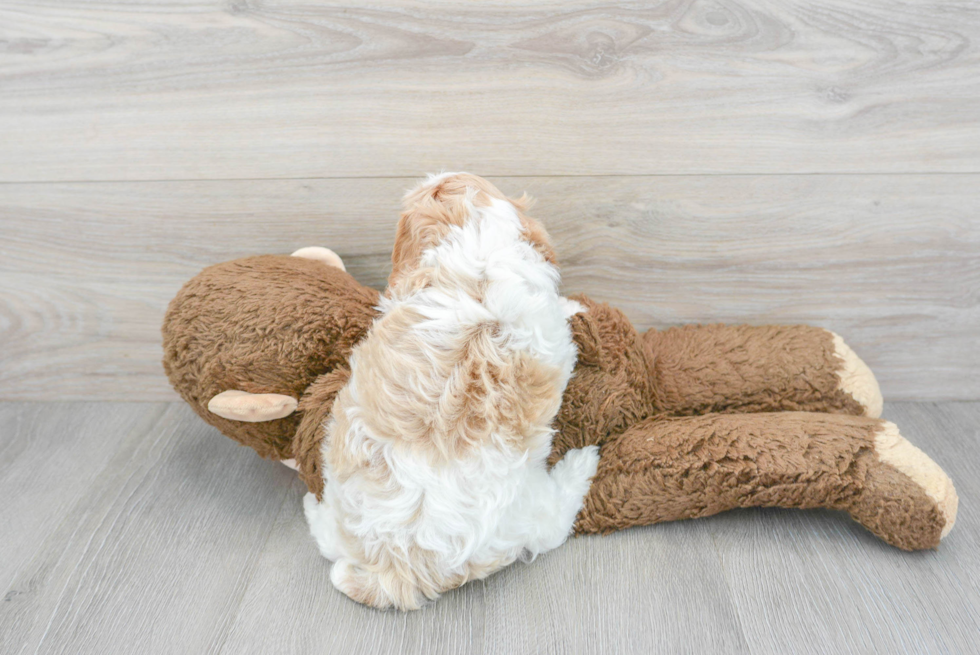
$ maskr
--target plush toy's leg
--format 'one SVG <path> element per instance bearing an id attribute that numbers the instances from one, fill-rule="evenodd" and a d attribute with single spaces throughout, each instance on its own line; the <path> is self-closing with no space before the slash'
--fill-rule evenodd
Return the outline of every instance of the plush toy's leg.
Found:
<path id="1" fill-rule="evenodd" d="M 712 415 L 644 421 L 602 447 L 600 463 L 575 529 L 580 533 L 604 532 L 665 521 L 707 516 L 736 507 L 828 508 L 848 511 L 853 518 L 889 544 L 908 550 L 936 547 L 954 524 L 958 500 L 951 481 L 937 464 L 903 438 L 894 424 L 871 418 L 818 413 L 788 412 L 740 415 Z"/>
<path id="2" fill-rule="evenodd" d="M 682 327 L 644 333 L 642 340 L 659 411 L 673 415 L 690 415 L 718 412 L 814 411 L 879 417 L 882 409 L 882 398 L 875 376 L 838 335 L 824 329 L 802 325 L 784 326 L 707 325 Z"/>
<path id="3" fill-rule="evenodd" d="M 304 247 L 290 254 L 293 256 L 320 261 L 326 264 L 340 269 L 346 271 L 346 269 L 341 258 L 331 250 L 323 247 L 312 246 L 314 247 Z"/>

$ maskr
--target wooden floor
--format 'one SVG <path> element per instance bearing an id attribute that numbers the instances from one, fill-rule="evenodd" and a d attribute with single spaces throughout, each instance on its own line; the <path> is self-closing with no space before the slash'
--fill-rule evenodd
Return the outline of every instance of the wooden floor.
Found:
<path id="1" fill-rule="evenodd" d="M 826 511 L 741 510 L 705 519 L 635 529 L 609 536 L 578 538 L 529 564 L 518 563 L 485 581 L 469 584 L 416 613 L 378 612 L 353 603 L 330 586 L 327 569 L 307 531 L 301 508 L 303 487 L 288 468 L 262 460 L 218 434 L 180 403 L 46 403 L 0 402 L 0 591 L 0 652 L 5 653 L 503 653 L 961 653 L 976 652 L 980 624 L 980 524 L 974 502 L 980 492 L 980 403 L 888 404 L 884 413 L 950 473 L 962 500 L 958 524 L 936 552 L 904 553 L 883 544 L 842 514 Z"/>

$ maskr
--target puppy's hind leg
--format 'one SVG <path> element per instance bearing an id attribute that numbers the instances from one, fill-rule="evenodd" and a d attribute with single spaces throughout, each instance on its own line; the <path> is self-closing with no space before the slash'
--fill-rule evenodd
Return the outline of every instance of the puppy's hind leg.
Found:
<path id="1" fill-rule="evenodd" d="M 333 564 L 331 571 L 331 581 L 336 588 L 354 601 L 379 609 L 387 609 L 393 607 L 403 611 L 420 609 L 427 599 L 416 584 L 409 572 L 400 572 L 392 570 L 380 574 L 377 569 L 367 568 L 353 558 L 343 557 Z M 434 600 L 440 594 L 432 592 L 429 597 Z"/>
<path id="2" fill-rule="evenodd" d="M 331 561 L 337 561 L 343 556 L 344 552 L 337 524 L 336 516 L 329 499 L 325 497 L 322 502 L 317 502 L 316 496 L 312 493 L 307 493 L 304 498 L 304 511 L 311 533 L 314 538 L 321 553 L 325 558 Z"/>

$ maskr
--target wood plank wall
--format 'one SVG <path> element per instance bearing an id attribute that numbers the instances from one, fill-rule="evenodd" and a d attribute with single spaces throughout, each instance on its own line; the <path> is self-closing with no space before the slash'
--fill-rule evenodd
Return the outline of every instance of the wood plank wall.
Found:
<path id="1" fill-rule="evenodd" d="M 269 2 L 9 0 L 0 5 L 0 399 L 174 399 L 159 366 L 159 325 L 164 308 L 181 283 L 206 265 L 239 256 L 324 244 L 340 252 L 357 278 L 376 287 L 383 284 L 400 194 L 426 171 L 465 169 L 490 177 L 507 193 L 533 194 L 563 260 L 566 292 L 584 292 L 622 307 L 641 328 L 695 322 L 809 322 L 840 332 L 877 372 L 887 399 L 980 399 L 980 159 L 980 6 L 975 2 L 722 1 L 486 3 L 331 3 Z"/>

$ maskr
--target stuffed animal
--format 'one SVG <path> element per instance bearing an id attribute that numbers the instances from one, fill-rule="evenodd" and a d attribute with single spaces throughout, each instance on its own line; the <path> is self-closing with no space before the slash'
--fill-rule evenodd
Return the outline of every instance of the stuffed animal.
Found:
<path id="1" fill-rule="evenodd" d="M 569 320 L 579 357 L 556 418 L 550 463 L 555 464 L 569 449 L 600 446 L 600 464 L 575 525 L 576 533 L 604 533 L 632 526 L 711 515 L 735 507 L 768 506 L 841 509 L 886 542 L 906 550 L 936 547 L 955 522 L 958 496 L 942 469 L 900 435 L 896 425 L 879 419 L 883 402 L 872 372 L 835 333 L 809 326 L 690 326 L 638 333 L 621 311 L 582 296 L 574 298 L 584 309 Z M 163 327 L 164 367 L 175 389 L 205 421 L 262 456 L 293 465 L 317 499 L 323 491 L 322 448 L 333 399 L 349 377 L 348 357 L 376 319 L 379 294 L 348 276 L 338 255 L 324 248 L 305 248 L 289 256 L 254 256 L 209 267 L 185 285 L 169 306 Z"/>
<path id="2" fill-rule="evenodd" d="M 906 550 L 935 548 L 956 521 L 957 497 L 951 481 L 937 464 L 901 436 L 895 424 L 878 419 L 883 403 L 873 374 L 836 334 L 808 326 L 691 326 L 638 333 L 622 312 L 579 295 L 585 311 L 572 317 L 572 331 L 580 356 L 558 413 L 551 462 L 557 461 L 569 448 L 600 445 L 600 465 L 575 526 L 577 534 L 600 533 L 657 522 L 707 516 L 736 507 L 828 508 L 842 510 L 886 542 Z M 347 378 L 347 357 L 375 318 L 378 293 L 354 281 L 331 251 L 313 247 L 288 256 L 249 257 L 208 267 L 184 286 L 169 306 L 163 328 L 165 369 L 175 389 L 207 423 L 263 456 L 294 465 L 314 495 L 322 492 L 321 447 L 332 400 Z"/>

